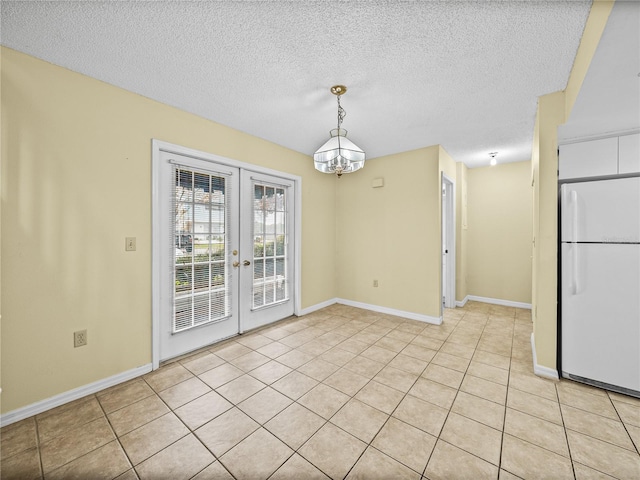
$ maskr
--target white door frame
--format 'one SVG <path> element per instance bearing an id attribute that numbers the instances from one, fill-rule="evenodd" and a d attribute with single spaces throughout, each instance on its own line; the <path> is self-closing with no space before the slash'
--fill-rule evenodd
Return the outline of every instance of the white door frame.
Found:
<path id="1" fill-rule="evenodd" d="M 442 208 L 441 211 L 441 228 L 442 232 L 441 241 L 441 253 L 448 250 L 446 265 L 442 265 L 441 272 L 441 281 L 442 295 L 444 298 L 444 306 L 447 308 L 455 308 L 456 304 L 455 298 L 456 286 L 456 229 L 455 182 L 442 171 L 441 182 L 441 192 L 446 189 L 445 201 L 442 201 L 442 192 L 441 197 Z"/>
<path id="2" fill-rule="evenodd" d="M 160 362 L 160 260 L 161 254 L 159 242 L 161 234 L 161 213 L 158 207 L 160 194 L 159 175 L 160 155 L 161 151 L 185 156 L 264 174 L 277 176 L 295 182 L 295 192 L 294 203 L 295 213 L 293 239 L 294 245 L 294 260 L 295 264 L 293 290 L 294 314 L 299 316 L 301 309 L 301 222 L 302 218 L 301 205 L 301 188 L 302 178 L 298 176 L 208 153 L 158 140 L 152 138 L 152 183 L 151 187 L 152 195 L 152 235 L 151 239 L 152 253 L 152 334 L 151 339 L 152 345 L 152 369 L 158 369 Z"/>

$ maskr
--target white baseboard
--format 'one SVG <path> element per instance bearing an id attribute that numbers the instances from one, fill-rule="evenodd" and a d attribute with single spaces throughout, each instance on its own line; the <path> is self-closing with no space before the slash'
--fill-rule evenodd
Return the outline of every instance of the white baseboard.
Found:
<path id="1" fill-rule="evenodd" d="M 535 346 L 534 334 L 532 331 L 531 336 L 531 345 L 533 357 L 533 365 L 534 373 L 539 376 L 555 380 L 559 380 L 558 370 L 543 366 L 537 364 L 537 358 Z"/>
<path id="2" fill-rule="evenodd" d="M 338 298 L 333 298 L 315 305 L 310 306 L 300 310 L 297 316 L 301 316 L 309 314 L 321 309 L 329 306 L 334 304 L 338 302 Z"/>
<path id="3" fill-rule="evenodd" d="M 6 413 L 0 416 L 0 428 L 8 425 L 72 401 L 97 392 L 143 375 L 152 371 L 152 363 L 144 365 L 86 385 L 62 393 L 49 398 Z"/>
<path id="4" fill-rule="evenodd" d="M 374 311 L 379 313 L 383 313 L 420 321 L 432 324 L 440 325 L 443 321 L 442 317 L 434 317 L 417 313 L 398 310 L 386 307 L 369 304 L 345 299 L 337 298 L 337 303 L 358 308 Z"/>
<path id="5" fill-rule="evenodd" d="M 468 295 L 465 297 L 464 304 L 469 300 L 492 304 L 501 305 L 511 307 L 521 308 L 530 310 L 532 307 L 530 303 L 518 302 L 507 300 L 497 299 L 493 298 L 476 296 L 472 295 Z"/>
<path id="6" fill-rule="evenodd" d="M 466 295 L 462 301 L 456 301 L 456 307 L 462 308 L 463 307 L 464 307 L 469 299 L 469 298 L 468 294 L 467 297 Z"/>

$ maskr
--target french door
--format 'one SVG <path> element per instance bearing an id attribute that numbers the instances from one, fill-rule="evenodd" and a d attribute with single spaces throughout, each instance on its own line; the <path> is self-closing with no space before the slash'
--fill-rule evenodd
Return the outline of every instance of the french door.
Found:
<path id="1" fill-rule="evenodd" d="M 242 332 L 292 315 L 294 310 L 294 248 L 293 233 L 295 184 L 292 180 L 184 155 L 160 151 L 157 178 L 158 185 L 157 210 L 159 253 L 158 257 L 159 317 L 159 360 L 165 360 L 194 350 Z"/>

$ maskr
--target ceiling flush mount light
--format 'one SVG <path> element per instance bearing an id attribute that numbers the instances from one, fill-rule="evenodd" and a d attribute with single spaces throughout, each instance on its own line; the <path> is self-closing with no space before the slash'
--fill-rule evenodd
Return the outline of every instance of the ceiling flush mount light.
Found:
<path id="1" fill-rule="evenodd" d="M 491 158 L 490 163 L 491 166 L 495 166 L 497 163 L 496 157 L 498 153 L 499 152 L 492 152 L 488 154 Z"/>
<path id="2" fill-rule="evenodd" d="M 347 87 L 342 85 L 336 85 L 330 88 L 332 94 L 337 95 L 338 112 L 337 117 L 338 121 L 337 128 L 330 131 L 331 138 L 314 153 L 314 165 L 317 170 L 324 173 L 335 173 L 339 177 L 345 173 L 350 173 L 359 170 L 364 166 L 365 160 L 365 154 L 363 150 L 358 147 L 346 137 L 347 131 L 341 128 L 342 122 L 346 114 L 340 103 L 340 96 L 347 92 Z"/>

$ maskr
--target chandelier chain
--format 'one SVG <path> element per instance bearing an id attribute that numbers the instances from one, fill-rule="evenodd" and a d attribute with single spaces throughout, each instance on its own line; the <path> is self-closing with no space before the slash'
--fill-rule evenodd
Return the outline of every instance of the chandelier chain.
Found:
<path id="1" fill-rule="evenodd" d="M 345 116 L 346 116 L 346 112 L 342 107 L 340 103 L 340 95 L 337 95 L 338 111 L 338 129 L 340 129 Z"/>

